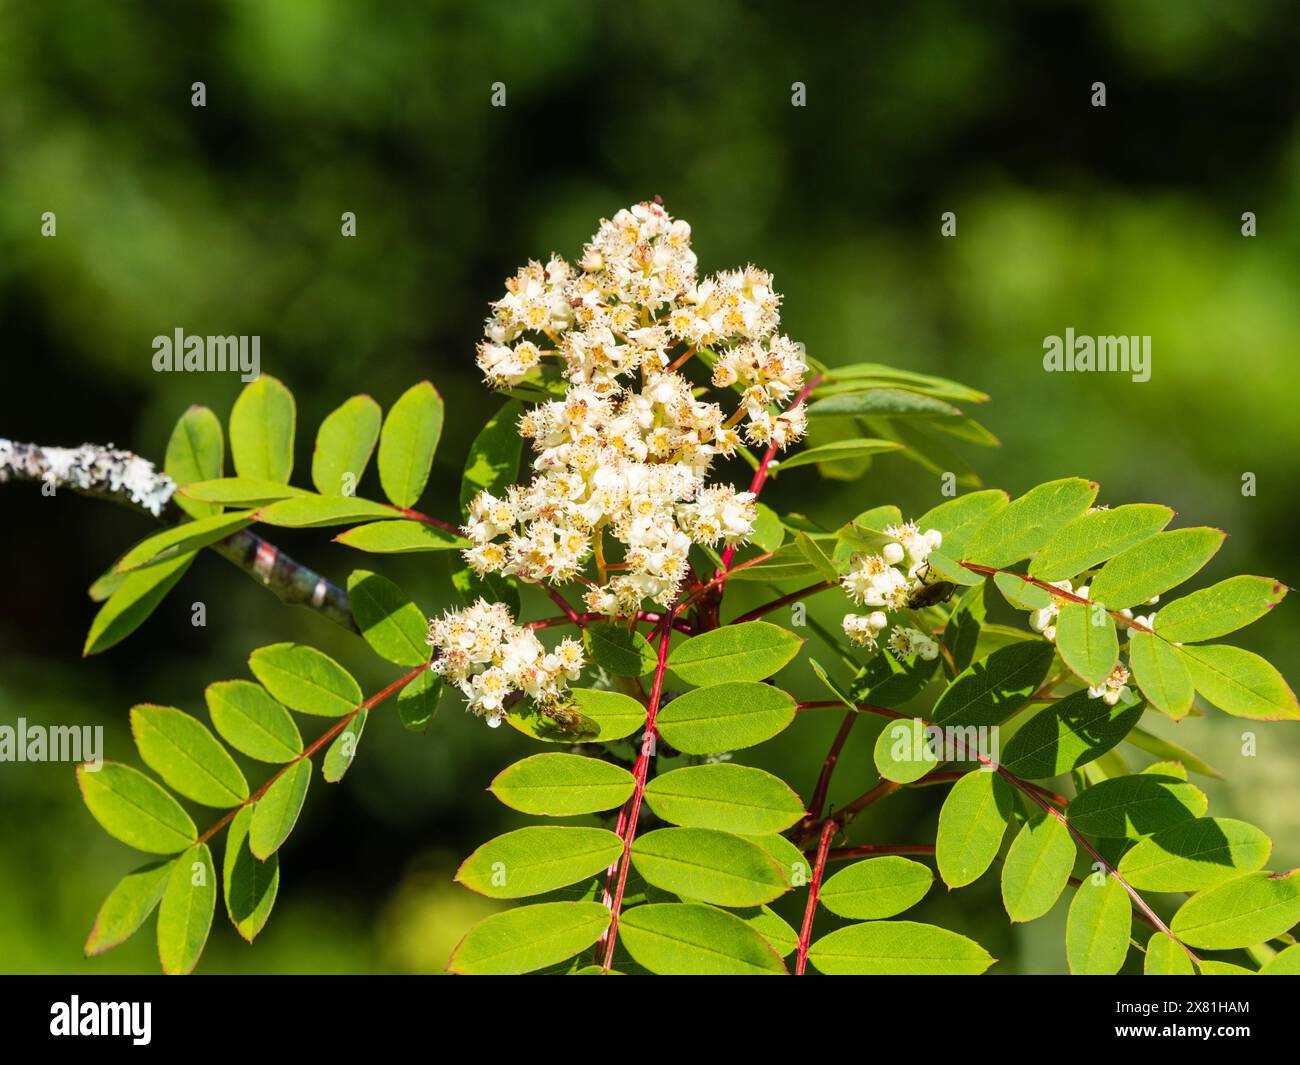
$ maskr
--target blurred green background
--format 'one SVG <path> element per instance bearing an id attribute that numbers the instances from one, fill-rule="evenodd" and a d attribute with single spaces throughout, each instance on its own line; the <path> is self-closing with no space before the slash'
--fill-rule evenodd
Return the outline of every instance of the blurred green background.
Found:
<path id="1" fill-rule="evenodd" d="M 998 451 L 966 450 L 987 483 L 1019 492 L 1043 480 L 1080 473 L 1103 483 L 1102 502 L 1168 502 L 1184 524 L 1217 524 L 1233 534 L 1198 584 L 1245 571 L 1294 582 L 1300 257 L 1300 21 L 1290 0 L 859 4 L 849 8 L 744 2 L 387 4 L 376 0 L 234 0 L 177 4 L 87 2 L 0 3 L 0 343 L 0 436 L 55 445 L 111 441 L 159 460 L 176 415 L 196 401 L 226 415 L 240 384 L 232 376 L 153 373 L 151 337 L 172 332 L 261 335 L 262 368 L 293 387 L 299 402 L 298 470 L 305 470 L 318 420 L 350 393 L 367 390 L 387 406 L 415 379 L 431 377 L 448 400 L 448 422 L 424 509 L 451 518 L 467 442 L 497 404 L 473 369 L 473 347 L 502 279 L 529 258 L 576 254 L 601 217 L 654 194 L 693 225 L 702 272 L 756 262 L 776 273 L 785 329 L 827 363 L 873 360 L 950 375 L 993 395 L 978 415 L 1004 442 Z M 404 733 L 390 713 L 373 715 L 356 765 L 340 786 L 317 784 L 288 848 L 278 909 L 255 947 L 245 946 L 219 911 L 200 972 L 438 972 L 463 930 L 495 905 L 449 883 L 459 858 L 517 820 L 482 790 L 498 770 L 531 747 L 507 728 L 491 733 L 449 697 L 427 735 Z M 0 491 L 7 550 L 0 557 L 0 719 L 104 725 L 107 757 L 135 761 L 125 716 L 134 702 L 171 703 L 202 715 L 205 684 L 242 675 L 251 649 L 282 638 L 309 641 L 342 659 L 372 691 L 391 676 L 358 641 L 306 611 L 284 607 L 215 556 L 201 557 L 164 606 L 129 641 L 93 660 L 78 657 L 94 608 L 84 590 L 148 523 L 103 503 L 11 485 Z M 2 764 L 0 776 L 0 970 L 24 972 L 157 971 L 151 927 L 109 955 L 85 961 L 79 950 L 103 895 L 139 858 L 101 832 L 79 801 L 70 766 Z M 1293 725 L 1251 726 L 1220 714 L 1153 726 L 1217 764 L 1227 779 L 1205 783 L 1215 812 L 1252 819 L 1275 838 L 1274 869 L 1300 864 L 1300 731 Z M 993 873 L 962 893 L 935 892 L 915 913 L 975 936 L 1002 960 L 994 972 L 1060 972 L 1065 903 L 1027 929 L 1007 927 Z M 883 501 L 917 515 L 939 501 L 937 478 L 893 457 L 853 484 L 791 479 L 775 484 L 770 502 L 832 522 Z M 1075 332 L 1153 336 L 1152 380 L 1042 372 L 1043 336 Z M 940 789 L 895 798 L 853 824 L 852 842 L 932 841 Z M 752 758 L 809 791 L 839 715 L 813 715 Z M 1293 604 L 1234 640 L 1300 676 Z M 429 555 L 381 564 L 432 612 L 448 602 L 445 559 Z M 846 802 L 870 785 L 873 724 L 862 723 L 842 759 L 832 800 Z M 361 558 L 307 531 L 278 539 L 291 554 L 340 580 Z M 804 668 L 784 679 L 812 698 L 817 688 Z M 943 211 L 957 213 L 957 237 L 939 237 Z M 57 213 L 57 238 L 39 236 L 44 211 Z M 357 214 L 356 239 L 339 235 L 343 211 Z M 191 627 L 191 603 L 207 604 L 208 627 Z M 1242 212 L 1256 212 L 1258 237 L 1241 236 Z M 490 107 L 491 83 L 505 83 L 508 106 Z M 1092 82 L 1106 82 L 1107 107 L 1091 107 Z M 206 83 L 207 107 L 190 106 L 192 82 Z M 1258 755 L 1240 755 L 1246 729 L 1258 734 Z M 826 597 L 815 609 L 832 622 L 843 606 Z M 792 83 L 806 84 L 807 107 L 791 107 Z M 1243 473 L 1257 475 L 1257 496 L 1242 496 Z"/>

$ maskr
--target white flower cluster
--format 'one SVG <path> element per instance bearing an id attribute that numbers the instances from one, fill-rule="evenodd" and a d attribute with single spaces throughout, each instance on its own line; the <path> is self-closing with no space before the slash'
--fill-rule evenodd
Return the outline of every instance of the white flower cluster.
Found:
<path id="1" fill-rule="evenodd" d="M 890 540 L 878 554 L 858 555 L 853 558 L 850 569 L 841 579 L 841 586 L 855 604 L 885 608 L 892 611 L 904 609 L 913 596 L 929 583 L 927 562 L 929 555 L 942 544 L 942 534 L 936 529 L 921 531 L 915 522 L 908 521 L 882 530 Z M 885 610 L 876 610 L 867 615 L 847 614 L 843 620 L 843 630 L 853 644 L 875 648 L 879 634 L 890 624 Z M 927 660 L 938 655 L 938 645 L 929 637 L 915 629 L 896 629 L 889 638 L 889 648 L 904 657 L 918 654 Z"/>
<path id="2" fill-rule="evenodd" d="M 1131 672 L 1122 664 L 1117 664 L 1113 671 L 1098 685 L 1088 687 L 1089 698 L 1102 698 L 1109 706 L 1116 706 L 1120 701 L 1128 702 L 1133 696 L 1128 684 Z"/>
<path id="3" fill-rule="evenodd" d="M 520 432 L 536 452 L 533 480 L 497 496 L 484 492 L 473 501 L 465 533 L 473 543 L 464 555 L 477 573 L 498 572 L 534 582 L 562 583 L 580 576 L 591 559 L 615 574 L 586 593 L 587 609 L 610 614 L 633 614 L 646 598 L 666 608 L 675 600 L 689 569 L 687 558 L 691 544 L 734 545 L 750 536 L 756 512 L 753 494 L 706 482 L 713 459 L 732 454 L 742 442 L 783 447 L 803 436 L 806 426 L 803 406 L 788 409 L 808 370 L 794 342 L 777 333 L 779 299 L 769 274 L 752 266 L 698 280 L 689 224 L 672 218 L 658 203 L 648 201 L 604 219 L 576 267 L 555 256 L 545 266 L 533 261 L 507 282 L 506 296 L 495 302 L 477 358 L 489 384 L 502 388 L 518 384 L 550 358 L 559 360 L 568 385 L 564 398 L 540 404 L 521 417 Z M 739 405 L 730 415 L 717 403 L 704 401 L 676 365 L 697 354 L 712 361 L 712 386 L 741 389 Z M 616 557 L 605 558 L 605 533 L 622 545 Z"/>
<path id="4" fill-rule="evenodd" d="M 532 630 L 515 624 L 509 609 L 502 603 L 489 603 L 480 599 L 473 605 L 431 620 L 427 642 L 436 650 L 430 668 L 460 688 L 472 712 L 486 717 L 489 725 L 495 728 L 505 716 L 507 698 L 518 691 L 544 706 L 563 703 L 569 682 L 577 679 L 585 661 L 580 642 L 565 638 L 549 653 Z"/>

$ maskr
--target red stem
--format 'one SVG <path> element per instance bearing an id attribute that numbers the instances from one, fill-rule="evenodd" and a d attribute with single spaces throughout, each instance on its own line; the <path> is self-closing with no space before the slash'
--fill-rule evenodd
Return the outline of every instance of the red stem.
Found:
<path id="1" fill-rule="evenodd" d="M 833 772 L 850 733 L 858 718 L 858 713 L 849 710 L 845 715 L 824 762 L 811 799 L 805 820 L 809 823 L 815 822 L 822 816 Z"/>
<path id="2" fill-rule="evenodd" d="M 1080 605 L 1097 605 L 1094 601 L 1060 589 L 1045 581 L 1012 571 L 968 562 L 960 562 L 961 566 L 969 570 L 987 575 L 994 575 L 1004 573 L 1015 576 L 1028 583 L 1044 589 L 1054 596 Z M 1154 630 L 1125 616 L 1120 611 L 1106 611 L 1118 622 L 1138 631 L 1154 635 Z"/>
<path id="3" fill-rule="evenodd" d="M 831 849 L 827 859 L 832 861 L 881 855 L 902 855 L 906 854 L 931 855 L 936 852 L 935 844 L 896 844 L 892 845 L 858 845 L 850 847 Z"/>
<path id="4" fill-rule="evenodd" d="M 810 946 L 813 922 L 818 901 L 820 885 L 823 877 L 829 849 L 830 842 L 838 826 L 834 820 L 827 820 L 822 830 L 806 903 L 799 939 L 795 975 L 804 975 Z"/>
<path id="5" fill-rule="evenodd" d="M 781 597 L 754 609 L 734 619 L 730 624 L 739 624 L 757 619 L 784 606 L 825 590 L 839 586 L 829 581 L 821 581 Z"/>

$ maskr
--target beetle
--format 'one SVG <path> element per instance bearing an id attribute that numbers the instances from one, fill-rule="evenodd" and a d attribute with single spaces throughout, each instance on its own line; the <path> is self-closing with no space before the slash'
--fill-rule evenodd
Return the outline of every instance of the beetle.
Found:
<path id="1" fill-rule="evenodd" d="M 911 595 L 906 604 L 907 609 L 920 609 L 941 604 L 949 600 L 956 591 L 956 586 L 953 582 L 945 581 L 937 581 L 933 583 L 925 583 L 930 573 L 930 564 L 926 562 L 924 569 L 916 575 L 923 581 L 923 585 Z"/>

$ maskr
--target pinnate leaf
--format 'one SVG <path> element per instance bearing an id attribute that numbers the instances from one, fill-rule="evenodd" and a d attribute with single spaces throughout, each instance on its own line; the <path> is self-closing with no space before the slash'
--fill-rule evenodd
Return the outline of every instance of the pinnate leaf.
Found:
<path id="1" fill-rule="evenodd" d="M 130 720 L 133 735 L 144 762 L 178 793 L 203 805 L 224 808 L 238 805 L 249 797 L 248 785 L 242 773 L 228 752 L 204 725 L 195 718 L 175 708 L 142 704 L 131 709 Z"/>
<path id="2" fill-rule="evenodd" d="M 278 379 L 262 374 L 242 390 L 233 407 L 230 417 L 230 444 L 235 470 L 239 476 L 285 484 L 289 481 L 292 470 L 296 417 L 295 402 L 290 392 Z"/>
<path id="3" fill-rule="evenodd" d="M 132 767 L 114 762 L 105 762 L 94 772 L 87 765 L 77 766 L 77 776 L 83 799 L 93 816 L 111 836 L 139 850 L 159 854 L 174 854 L 186 849 L 195 841 L 197 830 L 191 818 L 171 795 L 147 776 Z"/>
<path id="4" fill-rule="evenodd" d="M 491 915 L 471 929 L 454 950 L 448 965 L 451 972 L 469 975 L 506 975 L 526 973 L 560 963 L 592 945 L 604 932 L 610 921 L 610 909 L 598 902 L 552 902 L 526 906 Z"/>
<path id="5" fill-rule="evenodd" d="M 379 442 L 378 463 L 381 485 L 389 500 L 399 507 L 410 508 L 417 502 L 427 483 L 435 451 L 441 435 L 444 416 L 444 405 L 441 397 L 430 381 L 422 381 L 411 388 L 396 401 L 384 422 Z"/>
<path id="6" fill-rule="evenodd" d="M 673 673 L 690 685 L 711 685 L 726 682 L 759 681 L 771 676 L 791 661 L 799 653 L 803 640 L 780 626 L 760 621 L 724 626 L 688 639 L 674 648 L 667 662 Z"/>
<path id="7" fill-rule="evenodd" d="M 355 709 L 363 700 L 361 689 L 353 677 L 334 660 L 318 650 L 306 645 L 286 642 L 266 646 L 253 651 L 249 661 L 251 670 L 272 696 L 293 710 L 319 716 L 336 717 Z"/>
<path id="8" fill-rule="evenodd" d="M 209 933 L 215 908 L 217 885 L 215 868 L 210 850 L 205 843 L 198 843 L 174 860 L 160 904 L 157 928 L 159 955 L 163 970 L 167 975 L 187 974 L 196 967 Z"/>

